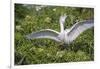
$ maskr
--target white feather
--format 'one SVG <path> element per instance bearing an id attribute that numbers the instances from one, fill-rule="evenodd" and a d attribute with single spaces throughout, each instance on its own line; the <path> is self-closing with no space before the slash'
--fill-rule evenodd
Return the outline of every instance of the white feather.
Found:
<path id="1" fill-rule="evenodd" d="M 45 29 L 37 32 L 34 32 L 26 36 L 28 39 L 33 39 L 46 38 L 54 40 L 58 42 L 60 42 L 59 37 L 58 39 L 59 32 L 49 29 Z"/>
<path id="2" fill-rule="evenodd" d="M 70 28 L 70 32 L 67 34 L 68 38 L 71 42 L 77 38 L 81 33 L 90 28 L 94 26 L 94 20 L 87 20 L 85 21 L 84 21 L 77 23 Z"/>

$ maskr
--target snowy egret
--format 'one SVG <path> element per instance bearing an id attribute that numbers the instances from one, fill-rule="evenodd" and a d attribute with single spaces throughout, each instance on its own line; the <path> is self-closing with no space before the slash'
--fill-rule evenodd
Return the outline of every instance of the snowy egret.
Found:
<path id="1" fill-rule="evenodd" d="M 56 31 L 51 29 L 44 29 L 37 32 L 34 32 L 28 35 L 25 36 L 29 39 L 35 39 L 44 38 L 48 38 L 54 40 L 58 42 L 62 42 L 66 44 L 70 44 L 72 42 L 83 32 L 88 29 L 93 27 L 94 25 L 94 20 L 92 19 L 82 21 L 75 24 L 71 27 L 72 28 L 66 29 L 64 31 L 64 27 L 65 19 L 68 17 L 66 15 L 62 15 L 62 17 L 61 15 L 59 20 L 61 31 L 59 32 Z"/>

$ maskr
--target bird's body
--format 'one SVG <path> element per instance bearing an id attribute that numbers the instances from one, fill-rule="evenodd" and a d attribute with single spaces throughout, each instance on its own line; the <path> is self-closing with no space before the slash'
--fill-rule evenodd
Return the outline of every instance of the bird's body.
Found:
<path id="1" fill-rule="evenodd" d="M 61 31 L 59 32 L 56 31 L 51 29 L 46 29 L 36 32 L 34 32 L 26 36 L 28 39 L 35 39 L 44 38 L 48 38 L 54 40 L 58 42 L 62 42 L 66 44 L 70 44 L 70 43 L 74 41 L 72 40 L 75 40 L 81 33 L 90 28 L 94 26 L 94 20 L 93 19 L 89 20 L 87 20 L 74 24 L 71 28 L 67 29 L 64 30 L 64 23 L 67 16 L 66 15 L 62 15 L 64 16 L 61 16 L 59 21 L 60 23 Z"/>

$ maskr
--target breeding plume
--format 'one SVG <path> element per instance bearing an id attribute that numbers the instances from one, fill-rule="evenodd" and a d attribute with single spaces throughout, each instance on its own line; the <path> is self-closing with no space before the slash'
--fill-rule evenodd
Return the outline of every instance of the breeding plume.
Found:
<path id="1" fill-rule="evenodd" d="M 62 15 L 62 17 L 61 15 L 59 20 L 61 31 L 59 32 L 56 31 L 51 29 L 44 29 L 37 32 L 34 32 L 28 35 L 25 36 L 29 39 L 35 39 L 46 38 L 54 40 L 58 42 L 63 42 L 61 43 L 69 44 L 75 40 L 81 33 L 88 29 L 93 27 L 94 25 L 94 20 L 93 19 L 87 20 L 82 21 L 75 24 L 71 27 L 72 28 L 66 29 L 64 31 L 64 27 L 65 19 L 68 17 L 66 15 Z"/>

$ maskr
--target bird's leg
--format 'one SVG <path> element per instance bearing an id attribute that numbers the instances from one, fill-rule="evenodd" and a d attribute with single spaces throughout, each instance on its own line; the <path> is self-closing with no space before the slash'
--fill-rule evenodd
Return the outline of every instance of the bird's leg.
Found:
<path id="1" fill-rule="evenodd" d="M 62 51 L 63 50 L 67 48 L 68 46 L 68 44 L 62 43 L 59 45 L 59 47 Z"/>
<path id="2" fill-rule="evenodd" d="M 59 46 L 60 49 L 62 50 L 67 49 L 65 50 L 70 50 L 70 44 L 61 43 Z"/>

